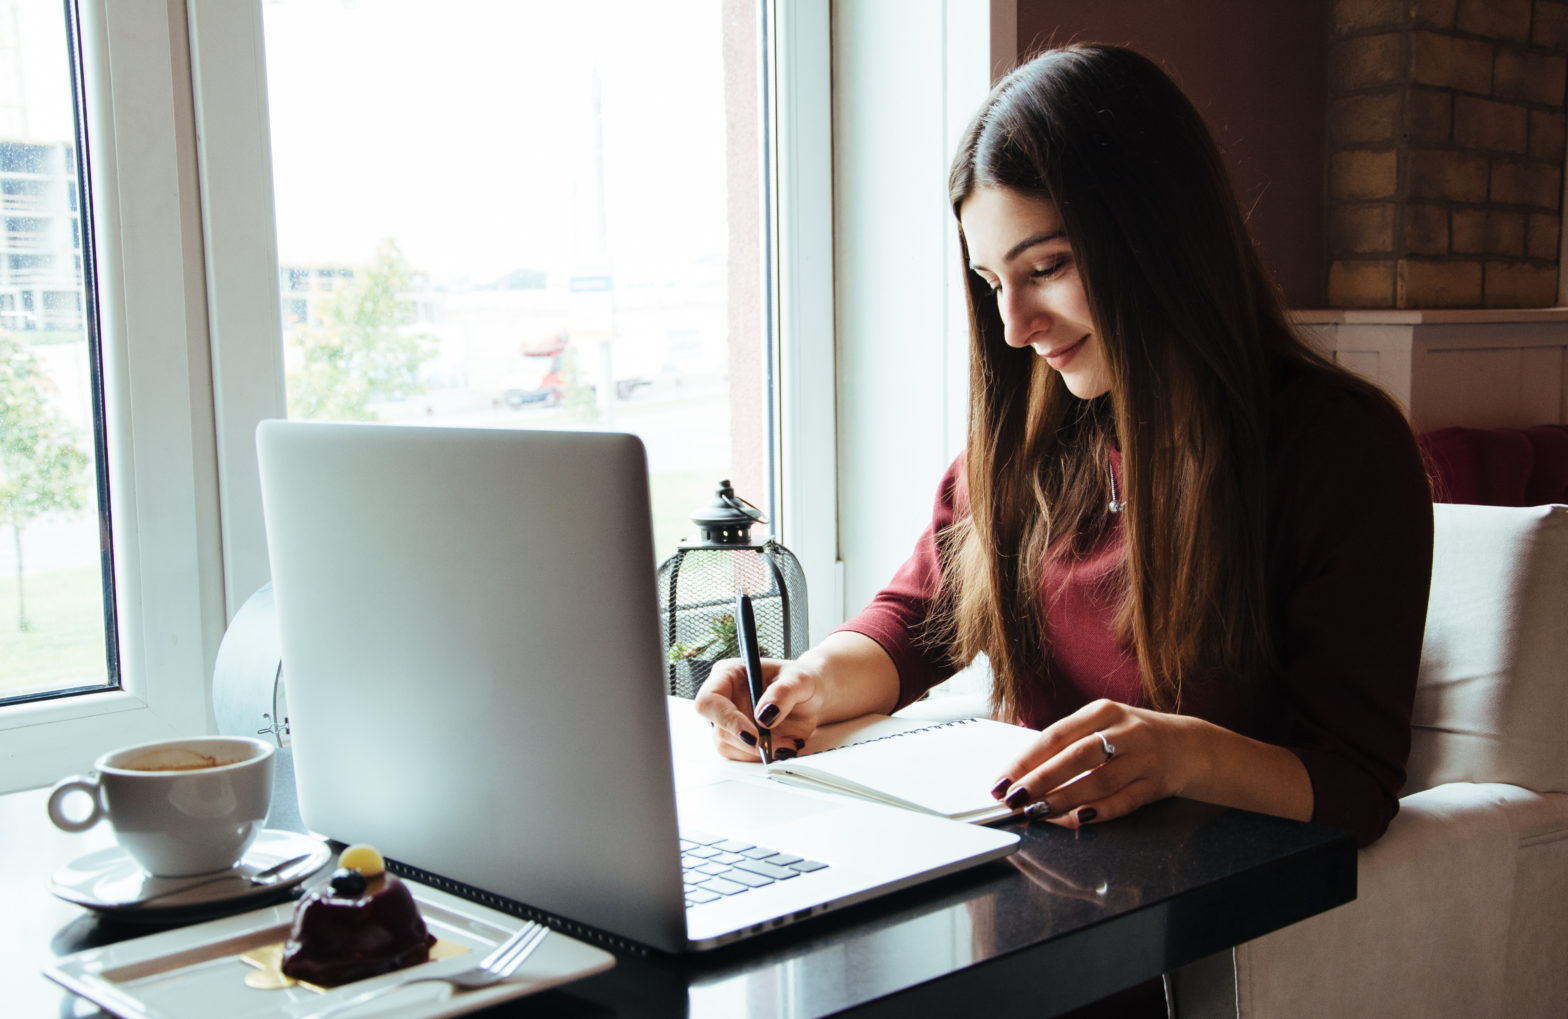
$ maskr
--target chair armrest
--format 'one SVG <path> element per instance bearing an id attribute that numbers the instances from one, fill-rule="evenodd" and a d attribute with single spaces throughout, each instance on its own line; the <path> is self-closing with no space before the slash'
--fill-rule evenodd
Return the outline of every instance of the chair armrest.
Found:
<path id="1" fill-rule="evenodd" d="M 1345 1015 L 1374 1015 L 1391 1019 L 1440 1015 L 1501 1016 L 1508 992 L 1520 846 L 1559 837 L 1555 850 L 1568 849 L 1568 795 L 1536 793 L 1511 785 L 1451 783 L 1406 796 L 1386 835 L 1358 854 L 1358 895 L 1355 901 L 1187 967 L 1172 976 L 1178 1017 L 1265 1017 L 1281 1019 Z"/>

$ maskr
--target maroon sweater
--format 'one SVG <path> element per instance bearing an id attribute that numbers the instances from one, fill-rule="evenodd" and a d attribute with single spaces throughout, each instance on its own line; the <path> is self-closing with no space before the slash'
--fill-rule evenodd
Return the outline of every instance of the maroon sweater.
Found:
<path id="1" fill-rule="evenodd" d="M 1266 576 L 1269 620 L 1278 667 L 1251 694 L 1219 681 L 1196 681 L 1184 689 L 1181 712 L 1290 749 L 1303 761 L 1313 785 L 1315 821 L 1352 831 L 1363 846 L 1380 836 L 1396 811 L 1410 747 L 1410 718 L 1423 635 L 1431 568 L 1432 514 L 1428 481 L 1408 425 L 1391 406 L 1304 371 L 1277 390 L 1268 450 L 1269 518 Z M 1048 606 L 1044 623 L 1050 658 L 1025 684 L 1017 721 L 1039 729 L 1099 697 L 1146 707 L 1133 651 L 1111 635 L 1114 594 L 1104 584 L 1125 558 L 1125 538 L 1120 522 L 1114 520 L 1090 556 L 1072 566 L 1063 591 Z M 918 640 L 940 573 L 934 535 L 968 510 L 960 456 L 942 478 L 932 519 L 910 558 L 866 609 L 841 627 L 871 637 L 891 656 L 901 680 L 900 707 L 954 672 L 946 650 Z M 1065 576 L 1055 571 L 1043 579 L 1042 590 L 1052 590 Z"/>

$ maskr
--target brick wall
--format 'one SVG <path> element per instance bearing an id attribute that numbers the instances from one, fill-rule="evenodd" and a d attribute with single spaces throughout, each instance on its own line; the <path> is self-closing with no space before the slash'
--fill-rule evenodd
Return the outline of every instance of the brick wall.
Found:
<path id="1" fill-rule="evenodd" d="M 1568 81 L 1568 3 L 1563 0 L 1332 0 L 1332 38 L 1329 51 L 1327 223 L 1329 304 L 1349 308 L 1542 307 L 1556 305 L 1565 144 L 1565 85 Z"/>

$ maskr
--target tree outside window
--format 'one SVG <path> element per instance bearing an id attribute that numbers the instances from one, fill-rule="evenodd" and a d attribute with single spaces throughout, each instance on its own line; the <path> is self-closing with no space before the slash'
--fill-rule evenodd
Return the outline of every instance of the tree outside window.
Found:
<path id="1" fill-rule="evenodd" d="M 431 334 L 409 330 L 414 317 L 414 302 L 407 297 L 416 277 L 395 241 L 380 241 L 370 264 L 321 299 L 318 313 L 291 327 L 287 337 L 291 360 L 298 364 L 288 372 L 288 400 L 290 417 L 319 420 L 376 420 L 373 403 L 410 398 L 424 393 L 423 367 L 435 357 L 435 339 Z"/>
<path id="2" fill-rule="evenodd" d="M 15 553 L 16 631 L 26 633 L 32 629 L 25 600 L 22 534 L 27 526 L 45 513 L 82 510 L 84 474 L 91 460 L 78 446 L 72 429 L 54 407 L 51 394 L 54 387 L 28 346 L 11 334 L 0 331 L 0 522 L 11 527 Z"/>

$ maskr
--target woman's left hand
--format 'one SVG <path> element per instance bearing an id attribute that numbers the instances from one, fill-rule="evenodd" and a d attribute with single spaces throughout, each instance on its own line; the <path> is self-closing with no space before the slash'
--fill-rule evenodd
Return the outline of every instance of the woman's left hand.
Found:
<path id="1" fill-rule="evenodd" d="M 1030 807 L 1029 815 L 1073 828 L 1125 815 L 1150 802 L 1178 794 L 1199 778 L 1205 756 L 1200 733 L 1207 723 L 1185 716 L 1144 709 L 1109 700 L 1097 700 L 1042 730 L 1032 749 L 1011 764 L 993 790 L 993 795 L 1015 808 Z"/>

